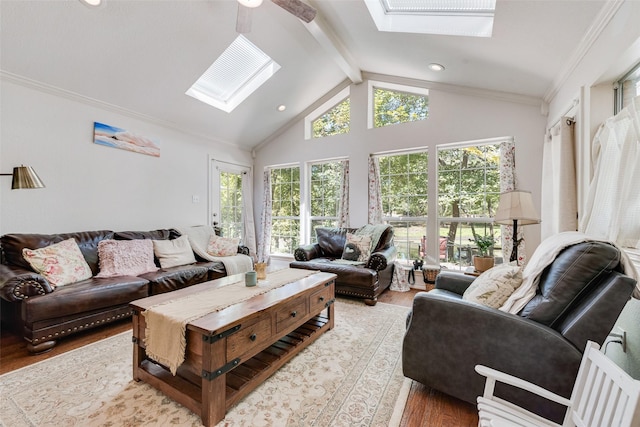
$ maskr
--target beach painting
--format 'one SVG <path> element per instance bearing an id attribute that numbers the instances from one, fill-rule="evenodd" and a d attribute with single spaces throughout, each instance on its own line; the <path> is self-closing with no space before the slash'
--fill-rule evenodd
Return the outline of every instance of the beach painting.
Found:
<path id="1" fill-rule="evenodd" d="M 156 142 L 149 139 L 132 133 L 124 129 L 96 122 L 94 122 L 94 143 L 102 145 L 131 151 L 156 157 L 160 157 L 160 149 Z"/>

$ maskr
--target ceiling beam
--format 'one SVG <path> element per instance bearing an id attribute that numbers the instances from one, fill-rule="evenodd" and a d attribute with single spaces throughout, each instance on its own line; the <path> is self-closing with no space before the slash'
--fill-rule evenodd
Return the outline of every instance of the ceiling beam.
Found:
<path id="1" fill-rule="evenodd" d="M 321 16 L 316 15 L 315 19 L 308 23 L 303 23 L 307 29 L 318 42 L 327 52 L 333 60 L 343 71 L 354 84 L 362 83 L 363 80 L 361 71 L 352 56 L 330 26 L 323 20 Z"/>

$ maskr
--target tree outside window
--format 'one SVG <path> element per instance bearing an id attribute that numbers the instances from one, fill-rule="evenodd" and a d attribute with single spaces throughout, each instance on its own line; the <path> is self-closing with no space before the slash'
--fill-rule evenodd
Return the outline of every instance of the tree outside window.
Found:
<path id="1" fill-rule="evenodd" d="M 337 227 L 338 223 L 338 209 L 340 196 L 341 186 L 342 164 L 339 160 L 334 162 L 318 163 L 310 165 L 310 220 L 311 224 L 310 231 L 310 243 L 316 243 L 316 235 L 315 231 L 316 227 Z"/>
<path id="2" fill-rule="evenodd" d="M 272 191 L 272 224 L 270 252 L 273 254 L 292 254 L 299 245 L 300 241 L 300 167 L 279 168 L 275 168 L 271 170 Z"/>
<path id="3" fill-rule="evenodd" d="M 242 173 L 220 171 L 220 221 L 219 225 L 222 231 L 222 235 L 226 237 L 239 238 L 243 238 L 242 205 Z"/>
<path id="4" fill-rule="evenodd" d="M 373 96 L 374 120 L 374 127 L 381 127 L 396 124 L 422 120 L 427 119 L 429 111 L 427 96 L 375 87 Z"/>
<path id="5" fill-rule="evenodd" d="M 350 98 L 346 98 L 331 109 L 312 122 L 313 138 L 318 138 L 340 134 L 348 133 L 350 129 Z"/>

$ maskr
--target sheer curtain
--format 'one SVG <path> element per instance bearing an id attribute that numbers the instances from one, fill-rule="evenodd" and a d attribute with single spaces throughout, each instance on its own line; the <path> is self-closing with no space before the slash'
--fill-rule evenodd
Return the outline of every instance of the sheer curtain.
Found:
<path id="1" fill-rule="evenodd" d="M 574 123 L 573 119 L 563 117 L 558 124 L 550 129 L 545 141 L 543 149 L 543 158 L 541 204 L 541 236 L 543 240 L 548 237 L 566 231 L 577 231 L 577 194 L 575 156 Z"/>
<path id="2" fill-rule="evenodd" d="M 640 242 L 640 175 L 640 96 L 638 96 L 616 115 L 606 120 L 597 132 L 593 140 L 592 155 L 595 166 L 593 177 L 590 186 L 584 214 L 580 223 L 580 230 L 591 236 L 612 241 L 622 246 L 636 248 Z"/>
<path id="3" fill-rule="evenodd" d="M 256 243 L 256 237 L 253 206 L 253 178 L 251 172 L 242 172 L 242 192 L 243 214 L 243 228 L 244 232 L 243 239 L 243 244 L 248 247 L 250 254 L 254 261 L 256 261 L 256 254 L 257 250 Z"/>
<path id="4" fill-rule="evenodd" d="M 271 181 L 271 173 L 270 169 L 265 169 L 263 181 L 263 198 L 261 220 L 261 231 L 258 243 L 257 254 L 257 262 L 268 262 L 270 251 L 270 246 L 272 222 L 272 204 Z"/>
<path id="5" fill-rule="evenodd" d="M 340 162 L 342 167 L 341 181 L 340 198 L 338 206 L 338 227 L 345 228 L 349 227 L 350 223 L 349 212 L 349 160 L 343 160 Z"/>
<path id="6" fill-rule="evenodd" d="M 379 158 L 370 155 L 368 161 L 368 224 L 378 224 L 382 223 L 382 201 L 380 181 L 380 175 Z"/>
<path id="7" fill-rule="evenodd" d="M 506 192 L 516 190 L 515 157 L 515 142 L 511 140 L 500 143 L 500 162 L 499 166 L 500 180 L 500 192 Z M 502 237 L 501 241 L 504 261 L 509 259 L 513 248 L 513 225 L 501 225 L 501 233 Z M 526 258 L 525 243 L 524 239 L 520 239 L 518 246 L 518 263 L 522 266 Z M 522 238 L 522 226 L 518 230 L 519 236 L 516 238 Z"/>

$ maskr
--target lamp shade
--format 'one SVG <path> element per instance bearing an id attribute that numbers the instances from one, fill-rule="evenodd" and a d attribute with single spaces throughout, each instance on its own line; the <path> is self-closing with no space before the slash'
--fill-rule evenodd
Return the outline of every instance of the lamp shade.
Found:
<path id="1" fill-rule="evenodd" d="M 540 220 L 533 204 L 531 193 L 527 191 L 516 190 L 508 192 L 501 193 L 500 196 L 498 208 L 494 217 L 494 222 L 499 224 L 512 225 L 514 220 L 518 220 L 519 225 L 538 224 Z"/>
<path id="2" fill-rule="evenodd" d="M 13 169 L 12 189 L 25 189 L 44 188 L 45 186 L 42 181 L 31 167 L 22 165 Z"/>

